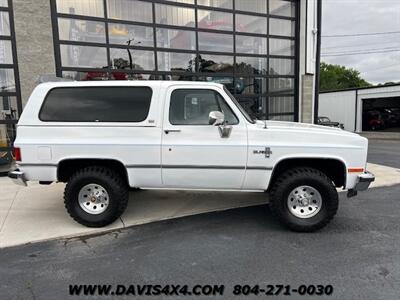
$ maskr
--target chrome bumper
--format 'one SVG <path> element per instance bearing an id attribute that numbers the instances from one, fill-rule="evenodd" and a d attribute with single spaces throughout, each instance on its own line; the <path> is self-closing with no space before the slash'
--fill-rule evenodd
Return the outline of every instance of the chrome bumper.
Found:
<path id="1" fill-rule="evenodd" d="M 12 179 L 12 180 L 15 184 L 23 186 L 27 186 L 26 180 L 23 172 L 22 172 L 17 169 L 18 170 L 11 171 L 8 173 L 8 177 Z"/>
<path id="2" fill-rule="evenodd" d="M 358 175 L 356 184 L 353 189 L 350 189 L 347 194 L 348 197 L 351 197 L 356 196 L 358 191 L 363 191 L 367 189 L 368 189 L 369 185 L 375 180 L 375 175 L 367 171 L 363 173 L 359 175 Z"/>
<path id="3" fill-rule="evenodd" d="M 365 173 L 358 175 L 357 182 L 354 188 L 354 190 L 359 191 L 363 191 L 367 189 L 369 187 L 370 183 L 374 181 L 375 179 L 375 175 L 369 172 L 365 172 Z"/>

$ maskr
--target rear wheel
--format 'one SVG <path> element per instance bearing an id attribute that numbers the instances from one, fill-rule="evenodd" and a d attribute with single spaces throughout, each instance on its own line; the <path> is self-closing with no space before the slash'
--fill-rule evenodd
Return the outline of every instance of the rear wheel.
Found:
<path id="1" fill-rule="evenodd" d="M 128 199 L 128 187 L 119 174 L 108 168 L 94 166 L 81 169 L 72 175 L 65 188 L 64 199 L 65 206 L 69 214 L 74 220 L 83 225 L 90 227 L 103 227 L 113 222 L 122 215 L 127 205 Z"/>
<path id="2" fill-rule="evenodd" d="M 270 193 L 270 207 L 275 216 L 286 226 L 292 230 L 303 232 L 309 232 L 317 230 L 327 225 L 336 213 L 338 208 L 338 194 L 331 180 L 323 173 L 318 170 L 311 168 L 294 168 L 283 173 L 272 183 L 272 187 Z"/>

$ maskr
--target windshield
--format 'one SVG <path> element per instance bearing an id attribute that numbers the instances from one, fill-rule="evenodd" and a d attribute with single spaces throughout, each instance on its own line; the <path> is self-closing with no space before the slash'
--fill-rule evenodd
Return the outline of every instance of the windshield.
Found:
<path id="1" fill-rule="evenodd" d="M 235 98 L 224 85 L 224 90 L 225 92 L 230 98 L 235 105 L 240 111 L 243 114 L 247 121 L 254 124 L 255 122 L 255 120 L 250 117 L 250 116 L 239 103 Z"/>

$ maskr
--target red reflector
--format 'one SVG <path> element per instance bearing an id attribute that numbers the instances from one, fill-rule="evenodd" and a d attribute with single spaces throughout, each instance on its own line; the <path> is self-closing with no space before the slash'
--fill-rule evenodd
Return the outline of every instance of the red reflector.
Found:
<path id="1" fill-rule="evenodd" d="M 20 148 L 15 147 L 14 150 L 14 157 L 16 161 L 21 161 L 21 152 Z"/>
<path id="2" fill-rule="evenodd" d="M 350 173 L 360 173 L 364 172 L 364 168 L 349 168 L 348 171 Z"/>

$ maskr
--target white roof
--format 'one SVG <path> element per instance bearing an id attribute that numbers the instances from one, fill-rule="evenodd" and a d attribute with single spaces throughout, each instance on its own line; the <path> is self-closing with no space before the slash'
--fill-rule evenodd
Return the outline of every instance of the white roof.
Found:
<path id="1" fill-rule="evenodd" d="M 58 82 L 48 82 L 40 84 L 35 88 L 30 97 L 19 120 L 19 125 L 37 125 L 41 124 L 38 118 L 39 111 L 46 96 L 49 91 L 54 88 L 63 87 L 103 87 L 107 86 L 112 87 L 141 86 L 153 88 L 156 91 L 167 88 L 171 86 L 177 85 L 181 86 L 186 85 L 191 87 L 195 86 L 202 87 L 212 87 L 222 89 L 223 85 L 218 83 L 197 81 L 164 81 L 146 80 L 124 81 L 108 80 L 106 81 L 80 81 Z"/>
<path id="2" fill-rule="evenodd" d="M 50 82 L 42 83 L 37 86 L 40 88 L 49 89 L 57 87 L 70 87 L 93 86 L 137 86 L 160 87 L 166 87 L 176 85 L 191 85 L 212 86 L 223 87 L 223 85 L 219 83 L 212 82 L 196 81 L 179 81 L 157 80 L 134 80 L 130 81 L 108 80 L 102 81 L 72 81 Z"/>

